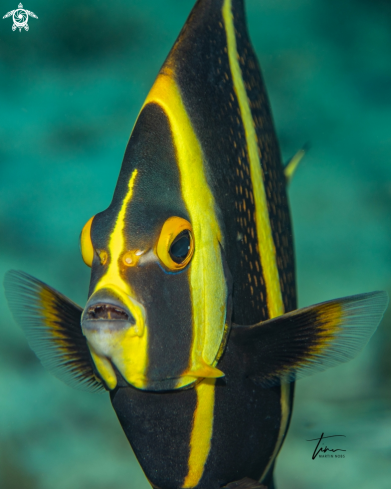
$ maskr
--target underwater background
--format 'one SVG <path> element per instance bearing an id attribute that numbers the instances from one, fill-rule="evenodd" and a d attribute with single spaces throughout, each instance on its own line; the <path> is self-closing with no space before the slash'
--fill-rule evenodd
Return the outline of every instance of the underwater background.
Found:
<path id="1" fill-rule="evenodd" d="M 80 231 L 87 220 L 110 204 L 129 135 L 145 97 L 193 5 L 193 0 L 30 1 L 23 4 L 40 18 L 29 18 L 30 31 L 12 31 L 12 17 L 0 22 L 0 277 L 10 268 L 21 269 L 41 279 L 83 306 L 86 302 L 90 270 L 83 264 L 78 245 Z M 288 159 L 307 142 L 311 146 L 293 179 L 289 191 L 296 246 L 299 307 L 360 292 L 391 289 L 391 1 L 380 0 L 246 0 L 250 33 L 267 85 L 284 161 Z M 0 303 L 0 489 L 146 489 L 150 488 L 118 423 L 108 396 L 74 391 L 46 372 L 29 348 L 23 334 L 14 323 L 1 292 Z M 298 382 L 291 428 L 275 467 L 277 489 L 389 489 L 391 478 L 391 314 L 390 310 L 364 352 L 354 361 Z M 306 441 L 322 434 L 347 436 L 337 446 L 346 450 L 344 459 L 311 459 L 315 443 Z M 1 0 L 2 15 L 16 8 L 18 0 Z"/>

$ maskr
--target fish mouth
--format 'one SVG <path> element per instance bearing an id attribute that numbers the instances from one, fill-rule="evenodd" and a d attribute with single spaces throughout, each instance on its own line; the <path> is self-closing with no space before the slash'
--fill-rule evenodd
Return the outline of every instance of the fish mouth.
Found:
<path id="1" fill-rule="evenodd" d="M 110 303 L 104 302 L 100 302 L 88 306 L 83 314 L 82 327 L 86 334 L 87 335 L 93 333 L 111 333 L 123 331 L 135 325 L 135 320 L 132 314 L 125 307 Z"/>
<path id="2" fill-rule="evenodd" d="M 135 316 L 117 291 L 112 289 L 101 289 L 92 296 L 88 302 L 83 312 L 81 320 L 81 325 L 86 337 L 90 336 L 91 333 L 105 333 L 119 331 L 130 328 L 137 329 L 137 326 Z"/>
<path id="3" fill-rule="evenodd" d="M 132 315 L 122 307 L 121 307 L 108 303 L 96 303 L 98 304 L 91 305 L 87 308 L 85 318 L 86 321 L 91 321 L 95 320 L 100 321 L 105 321 L 109 320 L 118 321 L 127 321 L 132 324 L 136 323 Z"/>
<path id="4" fill-rule="evenodd" d="M 113 341 L 119 340 L 121 333 L 129 332 L 131 336 L 138 335 L 145 324 L 137 324 L 135 316 L 122 298 L 117 296 L 113 290 L 104 289 L 106 290 L 100 290 L 91 297 L 82 313 L 81 324 L 84 335 L 97 353 L 108 355 L 107 346 L 110 350 L 113 346 Z M 137 305 L 143 309 L 142 305 Z M 140 322 L 144 323 L 144 319 Z"/>

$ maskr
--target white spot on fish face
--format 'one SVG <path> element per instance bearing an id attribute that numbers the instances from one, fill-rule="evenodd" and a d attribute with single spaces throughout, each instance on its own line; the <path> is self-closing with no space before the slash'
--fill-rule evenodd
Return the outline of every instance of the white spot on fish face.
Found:
<path id="1" fill-rule="evenodd" d="M 156 255 L 152 249 L 147 252 L 148 253 L 143 252 L 144 254 L 140 257 L 139 262 L 139 263 L 141 266 L 145 265 L 149 263 L 157 262 L 158 260 L 157 256 Z"/>

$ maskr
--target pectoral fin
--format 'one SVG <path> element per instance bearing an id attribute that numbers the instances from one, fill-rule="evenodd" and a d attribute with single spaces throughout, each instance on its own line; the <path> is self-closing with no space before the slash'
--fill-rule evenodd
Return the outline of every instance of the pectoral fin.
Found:
<path id="1" fill-rule="evenodd" d="M 293 381 L 348 361 L 354 358 L 364 347 L 376 329 L 382 318 L 388 303 L 388 295 L 384 292 L 372 292 L 329 301 L 294 311 L 264 322 L 251 326 L 232 326 L 231 338 L 243 351 L 246 374 L 261 385 L 270 386 L 278 384 L 282 381 Z"/>
<path id="2" fill-rule="evenodd" d="M 103 389 L 103 385 L 94 375 L 93 365 L 85 337 L 83 336 L 80 324 L 82 309 L 63 295 L 42 282 L 23 272 L 13 270 L 6 273 L 4 284 L 7 299 L 11 310 L 16 321 L 23 329 L 26 335 L 30 346 L 40 360 L 44 367 L 70 386 L 95 392 Z"/>

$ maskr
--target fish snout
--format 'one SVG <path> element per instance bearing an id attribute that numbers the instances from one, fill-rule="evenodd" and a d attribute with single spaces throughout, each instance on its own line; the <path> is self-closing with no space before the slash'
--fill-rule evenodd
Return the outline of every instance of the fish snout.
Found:
<path id="1" fill-rule="evenodd" d="M 106 320 L 121 321 L 126 321 L 132 324 L 135 324 L 135 320 L 128 310 L 127 312 L 125 308 L 105 303 L 99 303 L 90 306 L 86 312 L 86 320 L 97 320 L 102 321 Z"/>
<path id="2" fill-rule="evenodd" d="M 137 301 L 125 293 L 115 288 L 108 287 L 97 291 L 92 295 L 87 303 L 81 318 L 81 324 L 83 333 L 89 344 L 98 355 L 103 355 L 110 358 L 126 337 L 143 336 L 146 322 L 146 316 L 144 307 Z"/>

